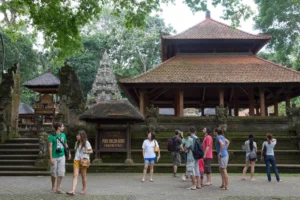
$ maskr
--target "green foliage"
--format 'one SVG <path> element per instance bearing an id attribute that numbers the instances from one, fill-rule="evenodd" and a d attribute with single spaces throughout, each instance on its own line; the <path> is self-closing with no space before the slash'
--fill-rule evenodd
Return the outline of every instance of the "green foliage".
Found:
<path id="1" fill-rule="evenodd" d="M 256 24 L 255 27 L 263 32 L 261 33 L 272 35 L 272 39 L 268 45 L 269 54 L 266 57 L 278 63 L 297 70 L 300 70 L 300 30 L 299 26 L 300 20 L 300 0 L 289 0 L 285 1 L 277 0 L 272 1 L 266 0 L 257 0 L 255 1 L 258 5 L 259 9 L 259 15 L 255 19 Z"/>
<path id="2" fill-rule="evenodd" d="M 35 34 L 39 32 L 43 33 L 45 49 L 51 52 L 55 52 L 55 57 L 56 61 L 62 61 L 66 58 L 80 52 L 83 48 L 82 43 L 82 36 L 81 32 L 83 27 L 99 16 L 105 7 L 104 5 L 112 7 L 112 15 L 123 18 L 125 23 L 121 24 L 130 29 L 137 27 L 143 27 L 147 26 L 147 19 L 152 12 L 160 10 L 160 5 L 164 3 L 174 2 L 174 0 L 85 0 L 46 0 L 40 1 L 26 0 L 22 1 L 16 0 L 5 0 L 0 2 L 0 11 L 3 15 L 4 19 L 1 25 L 5 27 L 5 31 L 15 39 L 25 32 L 32 29 Z M 212 6 L 222 5 L 225 7 L 223 15 L 224 19 L 229 19 L 233 22 L 233 26 L 238 26 L 241 18 L 249 18 L 251 11 L 250 7 L 238 0 L 214 0 Z M 207 0 L 186 0 L 184 1 L 194 12 L 207 10 Z"/>

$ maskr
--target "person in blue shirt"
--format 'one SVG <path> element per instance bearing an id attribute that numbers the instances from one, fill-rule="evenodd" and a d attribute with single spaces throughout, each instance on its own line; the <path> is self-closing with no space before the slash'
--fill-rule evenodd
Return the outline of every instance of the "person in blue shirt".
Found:
<path id="1" fill-rule="evenodd" d="M 230 143 L 229 140 L 228 140 L 224 137 L 223 130 L 219 128 L 215 128 L 214 132 L 216 136 L 216 149 L 218 157 L 219 169 L 221 176 L 222 180 L 222 184 L 220 187 L 221 190 L 228 190 L 228 179 L 227 168 L 229 157 L 228 151 L 228 147 Z"/>

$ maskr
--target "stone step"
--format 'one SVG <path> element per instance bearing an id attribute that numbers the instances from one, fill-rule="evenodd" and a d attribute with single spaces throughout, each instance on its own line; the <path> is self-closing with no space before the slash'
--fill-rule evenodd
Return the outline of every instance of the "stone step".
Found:
<path id="1" fill-rule="evenodd" d="M 18 166 L 12 165 L 1 165 L 0 167 L 0 171 L 47 171 L 47 169 L 46 168 L 42 168 L 36 167 L 32 165 L 16 165 Z"/>
<path id="2" fill-rule="evenodd" d="M 37 154 L 37 156 L 40 150 L 38 149 L 0 149 L 0 154 L 25 154 L 25 155 L 28 154 Z"/>
<path id="3" fill-rule="evenodd" d="M 9 143 L 39 143 L 39 138 L 14 138 L 6 140 L 5 144 L 6 142 L 6 144 Z"/>
<path id="4" fill-rule="evenodd" d="M 133 172 L 137 173 L 142 172 L 144 165 L 143 163 L 135 163 L 131 165 L 126 165 L 122 163 L 103 163 L 101 164 L 91 164 L 91 165 L 88 169 L 89 172 L 103 172 L 101 173 L 115 172 L 119 173 L 126 172 Z M 279 173 L 300 173 L 300 164 L 296 165 L 286 164 L 278 164 L 277 166 Z M 154 169 L 156 173 L 172 173 L 173 164 L 161 164 L 157 163 L 156 165 L 155 163 Z M 244 169 L 244 164 L 228 164 L 227 172 L 232 173 L 242 173 L 243 167 Z M 266 173 L 266 168 L 265 164 L 256 164 L 255 172 L 260 173 Z M 73 171 L 73 164 L 67 163 L 66 165 L 68 173 Z M 178 173 L 184 173 L 186 168 L 185 169 L 185 165 L 181 165 L 178 169 Z M 213 172 L 218 172 L 218 164 L 212 164 L 212 168 Z M 248 171 L 250 170 L 249 168 Z"/>
<path id="5" fill-rule="evenodd" d="M 37 154 L 35 155 L 27 154 L 29 155 L 21 155 L 15 154 L 12 154 L 8 155 L 0 155 L 0 160 L 33 160 L 37 159 L 38 155 Z"/>
<path id="6" fill-rule="evenodd" d="M 48 171 L 0 171 L 0 176 L 49 176 L 52 174 Z"/>
<path id="7" fill-rule="evenodd" d="M 21 149 L 19 148 L 24 149 L 38 149 L 39 147 L 39 143 L 7 143 L 5 144 L 0 144 L 0 149 Z"/>
<path id="8" fill-rule="evenodd" d="M 12 166 L 10 165 L 33 165 L 35 164 L 35 160 L 1 160 L 0 158 L 0 166 L 4 166 L 8 165 Z"/>

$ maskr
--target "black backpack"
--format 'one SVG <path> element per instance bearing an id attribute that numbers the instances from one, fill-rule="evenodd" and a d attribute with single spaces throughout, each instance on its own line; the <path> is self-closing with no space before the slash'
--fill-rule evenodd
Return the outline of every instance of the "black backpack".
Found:
<path id="1" fill-rule="evenodd" d="M 175 139 L 176 138 L 172 137 L 168 139 L 167 143 L 167 147 L 168 151 L 172 151 L 171 152 L 175 151 Z"/>
<path id="2" fill-rule="evenodd" d="M 191 149 L 193 154 L 194 159 L 198 160 L 199 159 L 203 158 L 204 154 L 204 152 L 199 138 L 192 137 L 194 141 L 194 147 L 195 148 Z"/>

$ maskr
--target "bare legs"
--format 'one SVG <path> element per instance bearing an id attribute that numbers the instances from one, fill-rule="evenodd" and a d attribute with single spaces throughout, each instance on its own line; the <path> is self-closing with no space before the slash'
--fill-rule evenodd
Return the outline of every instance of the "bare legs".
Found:
<path id="1" fill-rule="evenodd" d="M 242 179 L 245 180 L 246 180 L 245 175 L 249 167 L 249 163 L 251 166 L 251 181 L 252 181 L 256 180 L 254 179 L 255 165 L 255 161 L 251 161 L 253 162 L 248 163 L 250 162 L 247 162 L 243 170 Z"/>
<path id="2" fill-rule="evenodd" d="M 212 185 L 212 174 L 210 173 L 205 175 L 207 176 L 205 185 L 210 186 L 208 185 Z"/>
<path id="3" fill-rule="evenodd" d="M 61 191 L 60 186 L 61 186 L 62 178 L 63 177 L 59 176 L 58 175 L 57 180 L 56 192 L 60 192 Z M 55 181 L 55 176 L 54 178 L 54 183 Z"/>
<path id="4" fill-rule="evenodd" d="M 221 172 L 222 182 L 222 186 L 219 188 L 227 190 L 228 186 L 228 175 L 226 167 L 225 169 L 221 168 L 219 168 L 220 174 Z"/>
<path id="5" fill-rule="evenodd" d="M 52 189 L 50 190 L 53 192 L 55 192 L 55 185 L 56 177 L 51 176 Z"/>
<path id="6" fill-rule="evenodd" d="M 149 165 L 147 164 L 145 164 L 144 167 L 143 171 L 143 175 L 142 182 L 146 181 L 145 180 L 146 175 L 147 173 L 148 167 Z M 150 181 L 152 182 L 153 180 L 154 166 L 154 164 L 150 164 Z"/>
<path id="7" fill-rule="evenodd" d="M 78 180 L 79 171 L 80 169 L 82 180 L 82 192 L 81 190 L 80 194 L 85 194 L 86 192 L 87 178 L 86 176 L 87 168 L 83 168 L 79 169 L 80 168 L 74 168 L 73 176 L 72 189 L 72 190 L 67 193 L 74 194 L 75 194 L 75 192 Z"/>

